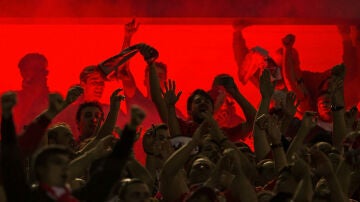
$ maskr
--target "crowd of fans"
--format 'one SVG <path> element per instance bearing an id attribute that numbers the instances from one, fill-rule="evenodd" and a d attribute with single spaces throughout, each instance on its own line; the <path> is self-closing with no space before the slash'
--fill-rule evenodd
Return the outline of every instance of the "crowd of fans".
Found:
<path id="1" fill-rule="evenodd" d="M 167 66 L 160 62 L 149 61 L 145 71 L 145 79 L 148 95 L 143 95 L 138 89 L 128 63 L 120 67 L 114 76 L 123 82 L 123 89 L 116 89 L 111 96 L 109 105 L 100 102 L 107 78 L 97 65 L 86 67 L 80 74 L 80 84 L 70 87 L 65 98 L 56 93 L 50 93 L 47 87 L 47 60 L 43 55 L 32 53 L 21 59 L 19 66 L 23 81 L 22 90 L 18 92 L 6 92 L 1 95 L 0 201 L 17 202 L 74 202 L 78 201 L 95 202 L 134 202 L 138 201 L 193 202 L 210 202 L 239 201 L 243 202 L 328 201 L 336 202 L 360 200 L 360 127 L 357 108 L 347 104 L 360 102 L 355 97 L 345 95 L 345 70 L 352 68 L 357 69 L 357 62 L 347 63 L 356 60 L 356 47 L 360 46 L 360 41 L 353 42 L 352 49 L 354 58 L 332 68 L 324 73 L 312 73 L 301 71 L 298 53 L 294 48 L 295 36 L 290 34 L 284 37 L 276 58 L 270 57 L 266 50 L 259 47 L 248 49 L 241 34 L 244 25 L 235 25 L 234 48 L 239 69 L 239 80 L 245 84 L 249 79 L 257 85 L 261 94 L 261 104 L 256 108 L 244 97 L 231 76 L 224 74 L 216 75 L 210 90 L 197 89 L 187 99 L 188 120 L 175 106 L 181 95 L 175 81 L 167 79 Z M 125 26 L 126 31 L 123 48 L 128 47 L 139 26 L 133 21 Z M 152 48 L 142 43 L 140 53 L 148 59 Z M 350 27 L 340 27 L 340 32 L 345 40 L 350 40 Z M 235 113 L 235 104 L 244 111 L 245 121 Z M 135 153 L 144 153 L 145 164 L 139 163 Z M 127 105 L 128 117 L 119 108 L 124 101 Z M 351 93 L 356 94 L 356 86 L 352 86 Z"/>

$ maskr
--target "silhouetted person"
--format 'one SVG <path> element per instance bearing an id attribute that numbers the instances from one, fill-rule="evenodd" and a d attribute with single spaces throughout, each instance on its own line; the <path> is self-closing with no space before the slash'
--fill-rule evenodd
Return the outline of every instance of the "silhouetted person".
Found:
<path id="1" fill-rule="evenodd" d="M 22 78 L 22 89 L 17 92 L 18 104 L 14 109 L 14 118 L 17 125 L 17 133 L 20 133 L 24 127 L 28 124 L 39 114 L 48 107 L 48 99 L 49 89 L 47 85 L 48 68 L 48 62 L 45 56 L 41 54 L 37 53 L 30 53 L 22 57 L 18 65 Z"/>

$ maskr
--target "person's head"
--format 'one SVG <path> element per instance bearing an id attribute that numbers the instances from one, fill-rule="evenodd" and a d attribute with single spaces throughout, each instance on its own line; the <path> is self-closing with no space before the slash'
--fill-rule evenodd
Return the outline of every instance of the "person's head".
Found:
<path id="1" fill-rule="evenodd" d="M 189 202 L 218 202 L 217 194 L 216 194 L 215 190 L 209 187 L 201 187 L 197 189 L 184 201 Z"/>
<path id="2" fill-rule="evenodd" d="M 151 193 L 149 187 L 142 181 L 138 179 L 134 178 L 131 179 L 129 178 L 121 180 L 117 185 L 114 186 L 114 190 L 117 194 L 118 198 L 120 202 L 145 202 L 150 201 L 151 195 Z"/>
<path id="3" fill-rule="evenodd" d="M 221 157 L 221 153 L 222 153 L 220 145 L 210 137 L 205 137 L 203 142 L 200 148 L 200 153 L 198 154 L 205 156 L 210 159 L 213 163 L 217 163 L 217 162 Z"/>
<path id="4" fill-rule="evenodd" d="M 41 54 L 37 53 L 31 53 L 26 55 L 19 61 L 18 65 L 20 72 L 21 75 L 23 79 L 23 85 L 24 87 L 36 85 L 46 85 L 48 73 L 48 62 L 45 56 Z"/>
<path id="5" fill-rule="evenodd" d="M 259 176 L 259 177 L 263 183 L 266 183 L 275 178 L 276 176 L 276 172 L 275 165 L 273 161 L 274 160 L 269 159 L 265 159 L 261 161 L 257 164 L 257 168 Z M 264 185 L 266 184 L 262 184 Z"/>
<path id="6" fill-rule="evenodd" d="M 317 183 L 315 187 L 313 199 L 313 201 L 319 202 L 323 202 L 328 201 L 331 199 L 331 192 L 328 185 L 327 181 L 323 178 L 317 182 Z"/>
<path id="7" fill-rule="evenodd" d="M 74 149 L 74 145 L 75 141 L 71 130 L 69 125 L 65 123 L 58 123 L 54 125 L 47 129 L 48 143 L 49 145 L 53 144 L 62 145 L 70 149 Z"/>
<path id="8" fill-rule="evenodd" d="M 317 111 L 319 115 L 319 117 L 322 121 L 331 122 L 332 120 L 331 103 L 330 93 L 324 92 L 320 94 L 317 99 Z"/>
<path id="9" fill-rule="evenodd" d="M 212 172 L 215 167 L 215 164 L 208 158 L 204 156 L 199 156 L 198 158 L 194 158 L 196 159 L 192 162 L 190 170 L 188 174 L 189 183 L 191 184 L 204 183 L 210 176 Z"/>
<path id="10" fill-rule="evenodd" d="M 168 81 L 167 80 L 167 68 L 166 64 L 165 64 L 161 62 L 155 62 L 155 65 L 156 69 L 160 84 L 161 89 L 164 91 L 165 87 L 164 86 L 164 82 Z M 150 88 L 149 73 L 149 66 L 147 66 L 145 70 L 145 77 L 144 84 L 149 92 Z"/>
<path id="11" fill-rule="evenodd" d="M 288 166 L 286 167 L 285 167 L 280 171 L 279 176 L 276 182 L 275 189 L 276 193 L 287 193 L 294 194 L 298 183 L 292 172 L 292 167 Z"/>
<path id="12" fill-rule="evenodd" d="M 65 147 L 56 145 L 52 145 L 44 148 L 37 152 L 34 157 L 33 166 L 37 180 L 41 183 L 45 183 L 49 186 L 56 186 L 61 187 L 65 186 L 67 180 L 68 174 L 68 168 L 71 158 L 74 154 L 70 150 Z"/>
<path id="13" fill-rule="evenodd" d="M 78 109 L 76 115 L 76 120 L 77 124 L 80 134 L 81 137 L 90 137 L 94 132 L 99 123 L 101 124 L 104 119 L 104 113 L 100 104 L 101 103 L 95 102 L 86 102 L 82 104 L 81 104 Z"/>
<path id="14" fill-rule="evenodd" d="M 105 81 L 104 77 L 101 72 L 97 66 L 88 66 L 83 69 L 80 74 L 80 83 L 84 90 L 84 97 L 85 101 L 98 101 L 101 99 L 104 89 L 105 85 Z"/>
<path id="15" fill-rule="evenodd" d="M 145 153 L 156 156 L 161 157 L 161 151 L 165 146 L 170 147 L 172 148 L 170 140 L 169 142 L 170 135 L 167 124 L 160 124 L 158 125 L 154 125 L 145 132 L 143 138 L 143 148 L 145 152 Z"/>
<path id="16" fill-rule="evenodd" d="M 188 113 L 192 120 L 198 123 L 201 123 L 204 119 L 203 115 L 200 113 L 208 111 L 212 114 L 213 114 L 214 107 L 214 103 L 211 97 L 208 93 L 201 89 L 196 89 L 190 96 L 187 101 L 187 109 Z"/>

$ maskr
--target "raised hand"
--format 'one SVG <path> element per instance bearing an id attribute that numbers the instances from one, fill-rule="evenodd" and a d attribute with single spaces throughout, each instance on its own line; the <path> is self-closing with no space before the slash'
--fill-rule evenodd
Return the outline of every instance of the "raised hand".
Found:
<path id="1" fill-rule="evenodd" d="M 68 104 L 68 105 L 72 103 L 80 97 L 80 95 L 82 95 L 84 91 L 82 87 L 80 86 L 74 86 L 69 89 L 65 100 L 66 104 Z"/>
<path id="2" fill-rule="evenodd" d="M 176 84 L 174 80 L 170 80 L 170 78 L 167 83 L 165 80 L 164 84 L 165 88 L 165 92 L 162 92 L 164 100 L 168 107 L 169 106 L 175 106 L 175 105 L 179 99 L 182 93 L 182 91 L 179 91 L 176 95 Z"/>
<path id="3" fill-rule="evenodd" d="M 229 75 L 223 74 L 225 75 L 220 75 L 215 78 L 214 84 L 216 85 L 223 86 L 228 93 L 233 94 L 238 90 L 238 89 L 233 78 Z"/>
<path id="4" fill-rule="evenodd" d="M 16 105 L 17 101 L 17 96 L 15 92 L 10 91 L 5 93 L 1 96 L 2 111 L 3 115 L 5 113 L 11 113 L 12 110 L 15 105 Z"/>
<path id="5" fill-rule="evenodd" d="M 135 128 L 136 128 L 141 125 L 146 116 L 146 114 L 143 109 L 142 110 L 139 106 L 133 105 L 131 107 L 131 116 L 130 125 Z"/>
<path id="6" fill-rule="evenodd" d="M 269 137 L 272 143 L 277 143 L 281 142 L 281 133 L 279 125 L 279 120 L 277 116 L 275 115 L 269 115 L 268 117 L 267 124 L 264 125 L 267 125 L 267 129 L 266 130 Z"/>
<path id="7" fill-rule="evenodd" d="M 146 44 L 143 43 L 138 45 L 140 50 L 140 52 L 143 56 L 145 60 L 148 64 L 150 64 L 155 61 L 155 60 L 158 56 L 158 53 L 156 49 Z"/>
<path id="8" fill-rule="evenodd" d="M 203 136 L 207 134 L 208 134 L 208 125 L 207 121 L 203 121 L 198 128 L 197 128 L 192 137 L 193 141 L 194 141 L 198 144 L 200 144 L 203 140 Z"/>
<path id="9" fill-rule="evenodd" d="M 318 116 L 317 118 L 318 114 L 317 112 L 308 111 L 307 110 L 303 116 L 301 124 L 301 126 L 306 128 L 310 130 L 310 129 L 314 128 L 317 124 Z"/>
<path id="10" fill-rule="evenodd" d="M 293 92 L 288 92 L 286 95 L 286 97 L 285 102 L 281 102 L 282 108 L 285 114 L 291 117 L 293 117 L 295 115 L 297 108 L 298 107 L 300 103 L 297 101 L 296 100 L 296 94 Z"/>
<path id="11" fill-rule="evenodd" d="M 132 37 L 134 33 L 136 33 L 138 29 L 140 24 L 138 23 L 136 23 L 136 19 L 134 18 L 132 21 L 126 24 L 125 25 L 125 35 L 131 37 Z"/>
<path id="12" fill-rule="evenodd" d="M 289 48 L 293 47 L 293 46 L 295 42 L 295 35 L 291 34 L 286 35 L 283 39 L 282 37 L 282 42 L 285 47 L 289 47 Z"/>
<path id="13" fill-rule="evenodd" d="M 60 112 L 63 109 L 66 104 L 66 103 L 63 99 L 63 98 L 60 94 L 56 93 L 51 93 L 48 95 L 49 103 L 48 111 L 54 114 L 56 114 Z"/>
<path id="14" fill-rule="evenodd" d="M 121 101 L 125 100 L 125 96 L 120 94 L 119 93 L 124 89 L 118 88 L 120 89 L 116 89 L 112 94 L 110 97 L 110 106 L 113 107 L 117 108 L 117 110 L 120 106 Z"/>
<path id="15" fill-rule="evenodd" d="M 264 69 L 261 76 L 260 77 L 260 92 L 263 98 L 270 99 L 274 92 L 275 87 L 275 83 L 272 83 L 270 74 L 271 76 L 270 70 L 266 69 Z"/>

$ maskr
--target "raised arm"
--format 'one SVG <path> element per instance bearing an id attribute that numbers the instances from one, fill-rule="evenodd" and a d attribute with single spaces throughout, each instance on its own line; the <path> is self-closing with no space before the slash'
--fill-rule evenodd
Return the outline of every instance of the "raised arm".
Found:
<path id="1" fill-rule="evenodd" d="M 258 111 L 256 117 L 256 124 L 254 124 L 254 132 L 253 130 L 254 144 L 255 152 L 257 160 L 261 160 L 265 158 L 271 150 L 269 143 L 266 136 L 266 128 L 264 124 L 265 120 L 265 115 L 269 113 L 270 100 L 274 92 L 275 84 L 272 83 L 270 79 L 270 71 L 266 69 L 265 69 L 260 77 L 260 92 L 262 97 Z"/>
<path id="2" fill-rule="evenodd" d="M 297 53 L 293 46 L 295 42 L 295 36 L 291 34 L 286 35 L 282 40 L 283 46 L 282 50 L 283 58 L 283 64 L 282 73 L 285 84 L 288 90 L 293 92 L 295 93 L 297 98 L 300 102 L 300 106 L 302 110 L 306 110 L 309 109 L 310 104 L 309 103 L 308 92 L 306 88 L 304 87 L 301 73 L 300 68 L 299 58 Z"/>
<path id="3" fill-rule="evenodd" d="M 124 96 L 119 94 L 120 93 L 122 89 L 116 89 L 112 94 L 110 98 L 110 109 L 106 119 L 104 123 L 100 128 L 96 135 L 96 137 L 91 141 L 82 149 L 78 152 L 81 154 L 90 150 L 95 147 L 100 140 L 105 137 L 109 135 L 112 135 L 117 119 L 120 108 L 120 104 L 125 98 Z"/>
<path id="4" fill-rule="evenodd" d="M 246 123 L 242 123 L 237 126 L 235 126 L 235 130 L 240 134 L 247 134 L 251 132 L 253 128 L 254 120 L 256 115 L 256 111 L 254 107 L 251 104 L 240 92 L 232 77 L 227 75 L 226 77 L 225 75 L 220 79 L 227 82 L 223 82 L 215 80 L 215 83 L 219 83 L 216 85 L 223 85 L 226 90 L 235 100 L 241 108 L 243 111 L 246 119 Z"/>
<path id="5" fill-rule="evenodd" d="M 205 132 L 205 122 L 203 122 L 198 128 L 193 135 L 192 140 L 173 153 L 166 161 L 162 169 L 160 176 L 160 190 L 164 197 L 165 201 L 175 201 L 179 199 L 181 195 L 188 192 L 189 190 L 186 184 L 186 178 L 180 175 L 180 172 L 183 168 L 186 162 L 189 158 L 191 152 L 201 143 L 201 139 Z"/>
<path id="6" fill-rule="evenodd" d="M 34 153 L 41 141 L 46 132 L 47 127 L 49 126 L 54 117 L 72 103 L 83 93 L 83 89 L 79 86 L 74 87 L 70 88 L 64 101 L 60 94 L 53 93 L 49 94 L 49 107 L 30 123 L 26 129 L 23 133 L 19 138 L 19 144 L 22 151 L 25 156 L 30 156 Z"/>
<path id="7" fill-rule="evenodd" d="M 297 186 L 297 187 L 293 197 L 292 201 L 297 202 L 311 202 L 313 197 L 313 187 L 311 175 L 311 171 L 309 166 L 304 160 L 300 158 L 296 158 L 294 164 L 292 168 L 292 172 L 296 175 L 302 178 Z"/>
<path id="8" fill-rule="evenodd" d="M 235 23 L 233 27 L 234 27 L 233 38 L 233 50 L 234 56 L 238 69 L 238 76 L 240 81 L 244 84 L 248 81 L 249 78 L 246 75 L 243 68 L 243 63 L 247 54 L 248 54 L 249 50 L 247 46 L 246 47 L 246 42 L 242 32 L 247 25 L 241 22 L 239 23 Z"/>
<path id="9" fill-rule="evenodd" d="M 7 200 L 9 202 L 25 201 L 29 197 L 30 191 L 27 185 L 23 162 L 21 156 L 21 152 L 17 143 L 16 131 L 15 130 L 15 125 L 13 121 L 12 110 L 16 103 L 16 94 L 12 92 L 7 92 L 2 95 L 1 100 L 2 108 L 1 131 L 1 149 L 0 156 L 1 154 L 2 163 L 0 164 L 2 173 L 3 187 L 6 194 Z"/>
<path id="10" fill-rule="evenodd" d="M 292 157 L 300 148 L 303 144 L 304 140 L 310 131 L 310 130 L 316 126 L 317 121 L 316 116 L 316 112 L 305 112 L 305 113 L 302 120 L 301 125 L 295 137 L 292 141 L 286 154 L 288 161 L 292 158 Z"/>
<path id="11" fill-rule="evenodd" d="M 135 141 L 137 128 L 142 122 L 144 118 L 144 113 L 141 109 L 137 108 L 132 108 L 131 113 L 131 119 L 130 123 L 126 125 L 123 131 L 121 139 L 116 143 L 114 148 L 111 154 L 106 158 L 102 164 L 102 168 L 97 170 L 90 178 L 89 182 L 82 188 L 73 192 L 73 195 L 80 200 L 92 202 L 106 201 L 105 200 L 115 182 L 120 179 L 121 174 L 131 153 L 133 145 Z"/>
<path id="12" fill-rule="evenodd" d="M 167 85 L 165 82 L 165 93 L 163 93 L 164 100 L 166 104 L 168 111 L 168 122 L 167 122 L 170 132 L 171 136 L 177 136 L 182 135 L 181 132 L 178 120 L 176 114 L 176 110 L 175 105 L 179 99 L 181 95 L 182 92 L 180 90 L 176 95 L 176 85 L 175 81 L 173 81 L 169 80 Z"/>
<path id="13" fill-rule="evenodd" d="M 113 142 L 115 140 L 113 136 L 107 136 L 102 139 L 99 142 L 94 148 L 86 152 L 80 156 L 70 162 L 69 168 L 68 181 L 70 181 L 78 177 L 79 177 L 83 176 L 86 171 L 91 165 L 94 161 L 101 158 L 106 156 L 112 152 L 112 147 L 114 146 Z"/>
<path id="14" fill-rule="evenodd" d="M 281 134 L 279 126 L 277 117 L 274 115 L 271 116 L 269 114 L 267 117 L 267 123 L 265 124 L 267 127 L 266 131 L 269 139 L 271 143 L 270 144 L 273 154 L 274 157 L 275 167 L 278 172 L 288 165 L 285 152 L 281 141 Z"/>
<path id="15" fill-rule="evenodd" d="M 344 193 L 337 178 L 330 160 L 329 159 L 323 152 L 316 150 L 312 150 L 311 152 L 312 162 L 314 163 L 315 167 L 315 172 L 322 177 L 326 179 L 331 195 L 331 199 L 329 199 L 333 202 L 341 202 L 350 201 Z"/>
<path id="16" fill-rule="evenodd" d="M 333 134 L 332 139 L 334 147 L 339 151 L 342 152 L 342 144 L 348 131 L 347 131 L 346 127 L 345 116 L 345 112 L 344 89 L 345 67 L 344 65 L 338 65 L 334 67 L 333 66 L 332 73 L 330 84 L 330 89 L 329 89 L 331 96 L 332 108 L 331 106 L 333 121 Z"/>
<path id="17" fill-rule="evenodd" d="M 134 96 L 136 92 L 137 88 L 134 76 L 133 75 L 130 70 L 129 63 L 130 62 L 126 62 L 123 66 L 121 66 L 117 73 L 117 78 L 119 78 L 122 82 L 124 90 L 125 96 L 130 98 Z M 138 30 L 139 24 L 137 24 L 134 18 L 133 20 L 125 25 L 125 31 L 122 49 L 123 50 L 129 47 L 130 46 L 132 37 L 136 32 Z"/>

